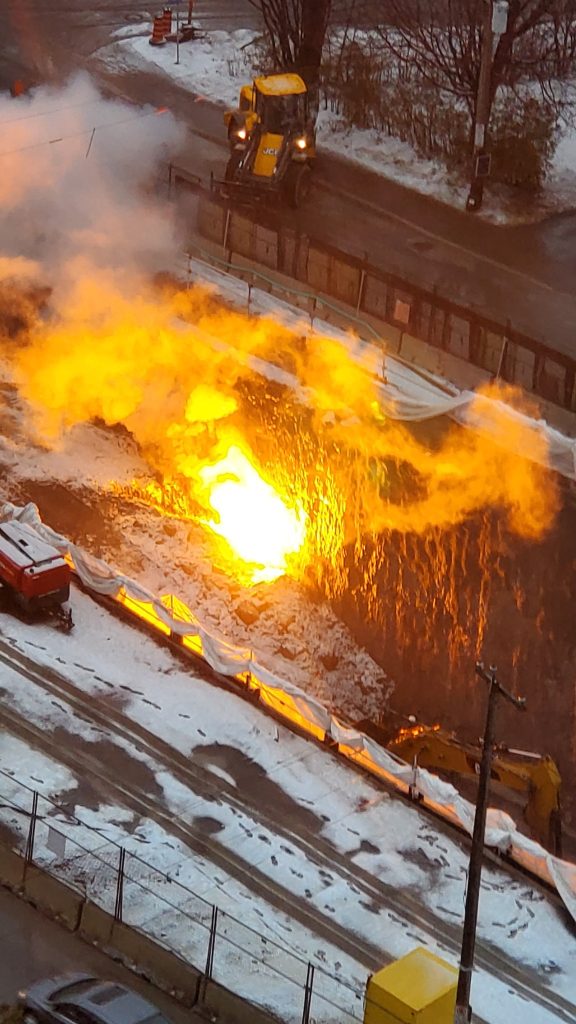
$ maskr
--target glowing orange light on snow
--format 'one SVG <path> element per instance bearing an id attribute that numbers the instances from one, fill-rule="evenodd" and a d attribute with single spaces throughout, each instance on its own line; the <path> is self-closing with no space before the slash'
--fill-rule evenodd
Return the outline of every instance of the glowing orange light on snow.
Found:
<path id="1" fill-rule="evenodd" d="M 272 486 L 263 479 L 241 450 L 235 446 L 231 446 L 224 457 L 215 464 L 204 466 L 199 474 L 208 491 L 208 503 L 217 515 L 207 523 L 215 533 L 224 538 L 237 557 L 249 566 L 252 582 L 271 582 L 287 572 L 290 559 L 302 549 L 306 534 L 305 514 L 303 510 L 288 507 Z"/>

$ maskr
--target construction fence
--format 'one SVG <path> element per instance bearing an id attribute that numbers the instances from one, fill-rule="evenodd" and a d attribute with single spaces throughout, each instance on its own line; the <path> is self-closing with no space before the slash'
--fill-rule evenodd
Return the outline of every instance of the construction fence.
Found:
<path id="1" fill-rule="evenodd" d="M 205 190 L 178 168 L 170 167 L 170 187 L 191 189 L 197 198 L 196 228 L 199 235 L 220 247 L 227 260 L 238 257 L 304 284 L 317 296 L 331 298 L 347 309 L 350 322 L 373 323 L 385 341 L 386 349 L 435 373 L 444 374 L 460 386 L 473 387 L 487 380 L 500 379 L 534 395 L 553 424 L 573 435 L 576 431 L 576 359 L 514 329 L 510 323 L 502 324 L 443 297 L 435 290 L 428 290 L 355 256 L 325 245 L 288 225 L 279 225 L 262 209 L 235 209 L 223 198 Z"/>

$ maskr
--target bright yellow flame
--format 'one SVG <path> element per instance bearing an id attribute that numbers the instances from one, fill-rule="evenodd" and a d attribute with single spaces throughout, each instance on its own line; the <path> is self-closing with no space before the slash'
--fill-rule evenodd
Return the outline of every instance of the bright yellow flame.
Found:
<path id="1" fill-rule="evenodd" d="M 238 447 L 231 446 L 224 457 L 215 464 L 205 466 L 198 472 L 208 491 L 208 502 L 218 517 L 207 522 L 213 531 L 225 539 L 237 557 L 249 566 L 252 583 L 273 581 L 287 572 L 289 559 L 298 553 L 303 546 L 306 534 L 306 517 L 303 510 L 288 507 L 274 488 L 263 479 Z"/>

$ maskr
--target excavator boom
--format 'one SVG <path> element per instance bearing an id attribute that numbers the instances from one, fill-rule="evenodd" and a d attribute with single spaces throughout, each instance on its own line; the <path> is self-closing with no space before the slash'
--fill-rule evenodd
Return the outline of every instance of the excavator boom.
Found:
<path id="1" fill-rule="evenodd" d="M 560 800 L 561 777 L 557 765 L 551 757 L 511 751 L 501 748 L 494 751 L 491 772 L 491 778 L 512 790 L 526 794 L 527 800 L 524 811 L 525 819 L 542 843 L 556 855 L 561 853 Z M 464 775 L 479 775 L 482 749 L 459 741 L 454 735 L 436 726 L 418 726 L 400 730 L 396 737 L 387 743 L 388 748 L 409 763 L 416 763 L 423 768 Z"/>

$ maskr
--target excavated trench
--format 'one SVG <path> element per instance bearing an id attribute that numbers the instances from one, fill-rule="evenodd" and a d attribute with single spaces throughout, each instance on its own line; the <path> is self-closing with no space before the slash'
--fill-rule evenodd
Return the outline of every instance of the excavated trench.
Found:
<path id="1" fill-rule="evenodd" d="M 497 666 L 500 680 L 514 692 L 527 698 L 527 710 L 522 714 L 501 701 L 497 721 L 497 740 L 509 746 L 554 756 L 563 777 L 563 808 L 567 821 L 575 814 L 574 783 L 576 763 L 576 633 L 573 616 L 576 587 L 576 511 L 569 497 L 551 533 L 538 543 L 527 543 L 506 532 L 494 511 L 447 531 L 436 531 L 427 536 L 391 534 L 382 540 L 388 553 L 375 574 L 367 572 L 373 552 L 368 546 L 351 560 L 351 587 L 334 602 L 335 609 L 359 641 L 397 683 L 390 702 L 400 714 L 413 714 L 424 723 L 438 722 L 474 743 L 483 732 L 486 701 L 485 687 L 474 674 L 474 661 L 480 659 Z"/>

